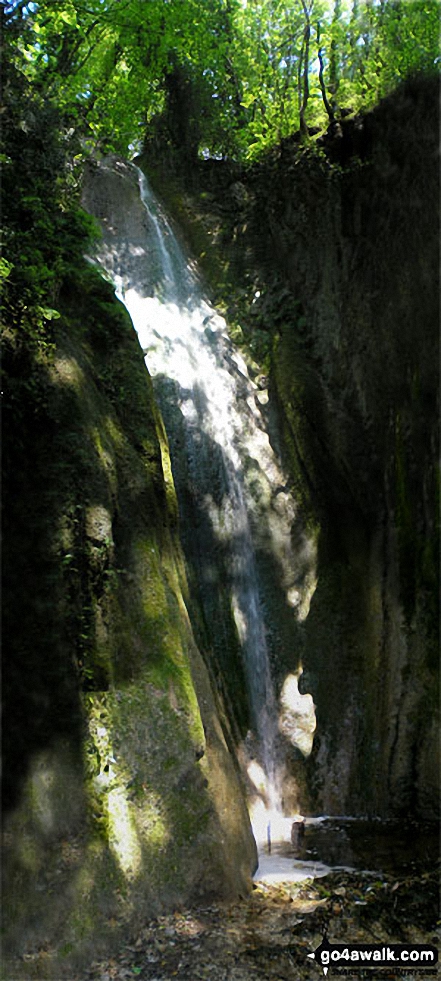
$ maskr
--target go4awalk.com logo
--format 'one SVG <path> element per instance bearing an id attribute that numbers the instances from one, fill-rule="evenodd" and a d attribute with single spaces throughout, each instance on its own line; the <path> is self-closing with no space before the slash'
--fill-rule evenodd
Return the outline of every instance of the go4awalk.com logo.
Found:
<path id="1" fill-rule="evenodd" d="M 317 949 L 307 956 L 321 966 L 325 977 L 330 969 L 334 968 L 337 974 L 346 973 L 345 968 L 355 973 L 358 969 L 386 967 L 390 969 L 421 969 L 421 973 L 429 973 L 429 968 L 434 968 L 438 961 L 438 950 L 430 944 L 332 944 L 325 937 Z"/>

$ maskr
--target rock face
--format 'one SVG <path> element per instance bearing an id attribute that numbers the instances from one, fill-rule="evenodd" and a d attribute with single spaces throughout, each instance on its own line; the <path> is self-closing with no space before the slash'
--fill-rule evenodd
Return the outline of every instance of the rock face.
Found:
<path id="1" fill-rule="evenodd" d="M 10 958 L 9 977 L 64 977 L 131 919 L 214 896 L 234 897 L 248 890 L 255 863 L 255 846 L 237 770 L 226 744 L 207 671 L 194 640 L 186 609 L 187 585 L 177 530 L 177 509 L 166 440 L 137 338 L 125 310 L 95 270 L 87 265 L 74 273 L 60 300 L 54 350 L 44 366 L 33 366 L 18 414 L 14 398 L 24 367 L 12 346 L 3 357 L 6 380 L 4 501 L 7 508 L 4 560 L 8 573 L 4 594 L 5 633 L 12 648 L 4 666 L 5 717 L 4 756 L 4 955 Z M 26 962 L 14 958 L 25 951 Z"/>
<path id="2" fill-rule="evenodd" d="M 438 738 L 437 519 L 436 447 L 438 442 L 438 244 L 437 85 L 411 83 L 363 120 L 353 121 L 328 148 L 324 161 L 300 160 L 288 179 L 274 180 L 265 202 L 277 264 L 291 298 L 272 338 L 272 391 L 279 408 L 292 473 L 319 528 L 317 587 L 305 625 L 304 676 L 316 704 L 317 733 L 308 766 L 318 805 L 325 812 L 419 815 L 434 818 L 438 806 L 439 748 Z"/>
<path id="3" fill-rule="evenodd" d="M 317 543 L 316 587 L 309 608 L 291 635 L 299 666 L 303 667 L 302 691 L 313 693 L 317 723 L 311 755 L 306 765 L 308 790 L 316 812 L 434 817 L 438 809 L 439 758 L 438 725 L 438 542 L 436 448 L 438 443 L 439 323 L 438 298 L 438 81 L 422 78 L 407 83 L 366 116 L 345 119 L 321 139 L 321 154 L 300 147 L 297 139 L 287 140 L 251 171 L 241 175 L 215 160 L 200 166 L 200 196 L 175 191 L 150 160 L 152 176 L 181 217 L 219 297 L 226 299 L 235 320 L 241 313 L 245 338 L 257 358 L 266 358 L 270 396 L 266 412 L 279 420 L 272 433 L 290 470 L 292 486 L 309 539 Z M 287 665 L 279 664 L 280 686 L 284 683 Z"/>

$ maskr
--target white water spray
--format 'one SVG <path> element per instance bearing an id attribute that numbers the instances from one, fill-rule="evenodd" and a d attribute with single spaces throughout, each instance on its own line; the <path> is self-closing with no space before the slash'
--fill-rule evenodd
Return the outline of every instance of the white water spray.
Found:
<path id="1" fill-rule="evenodd" d="M 202 514 L 219 551 L 228 555 L 228 582 L 221 584 L 229 589 L 231 609 L 242 650 L 257 748 L 256 765 L 263 775 L 259 792 L 265 808 L 265 832 L 269 839 L 276 837 L 276 824 L 282 820 L 277 768 L 278 710 L 270 669 L 265 619 L 252 532 L 267 502 L 268 525 L 283 565 L 290 566 L 290 527 L 294 515 L 292 501 L 284 491 L 285 479 L 274 456 L 262 417 L 258 389 L 249 376 L 246 364 L 229 339 L 226 323 L 204 297 L 199 280 L 190 266 L 167 219 L 143 175 L 138 171 L 141 198 L 146 212 L 145 240 L 140 233 L 136 242 L 102 247 L 97 260 L 110 272 L 137 331 L 163 415 L 178 413 L 183 435 L 186 488 L 190 488 L 198 514 Z M 244 461 L 252 460 L 259 475 L 259 508 Z M 281 489 L 274 508 L 273 497 L 276 486 Z M 138 274 L 143 261 L 150 274 Z M 137 262 L 138 275 L 133 277 L 133 261 Z"/>
<path id="2" fill-rule="evenodd" d="M 197 428 L 221 450 L 224 473 L 225 489 L 221 506 L 205 495 L 205 504 L 218 537 L 228 543 L 232 570 L 231 595 L 232 611 L 243 650 L 253 719 L 259 741 L 269 807 L 277 810 L 276 759 L 277 709 L 271 675 L 256 566 L 240 452 L 251 436 L 269 445 L 256 410 L 254 418 L 254 434 L 244 430 L 244 414 L 240 412 L 237 373 L 249 396 L 253 388 L 244 360 L 232 348 L 225 321 L 203 298 L 199 283 L 190 268 L 165 215 L 161 214 L 144 175 L 140 174 L 141 197 L 152 223 L 163 270 L 162 294 L 158 311 L 158 299 L 142 299 L 129 289 L 124 298 L 146 354 L 146 361 L 153 377 L 163 374 L 174 380 L 185 395 L 180 404 L 188 429 Z M 189 459 L 188 466 L 197 473 L 201 461 Z M 158 334 L 163 343 L 157 344 Z M 231 371 L 231 360 L 236 371 Z"/>

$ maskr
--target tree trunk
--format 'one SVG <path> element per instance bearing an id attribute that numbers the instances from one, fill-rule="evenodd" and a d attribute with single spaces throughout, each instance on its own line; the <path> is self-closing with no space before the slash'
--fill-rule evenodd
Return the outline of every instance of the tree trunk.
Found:
<path id="1" fill-rule="evenodd" d="M 301 56 L 299 62 L 299 107 L 300 129 L 302 136 L 308 136 L 308 131 L 305 119 L 305 114 L 309 96 L 309 48 L 311 28 L 310 19 L 310 11 L 307 5 L 306 0 L 302 0 L 302 5 L 305 18 L 305 24 L 302 48 Z"/>

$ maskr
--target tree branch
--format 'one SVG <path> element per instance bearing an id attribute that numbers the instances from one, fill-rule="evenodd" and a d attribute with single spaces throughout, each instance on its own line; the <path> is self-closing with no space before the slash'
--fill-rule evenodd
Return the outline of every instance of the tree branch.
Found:
<path id="1" fill-rule="evenodd" d="M 327 97 L 324 75 L 323 52 L 320 43 L 320 23 L 317 23 L 317 36 L 318 52 L 319 70 L 318 77 L 324 105 L 330 121 L 333 122 L 335 118 L 335 113 Z"/>
<path id="2" fill-rule="evenodd" d="M 300 131 L 303 136 L 307 136 L 308 132 L 305 120 L 305 114 L 309 96 L 309 47 L 311 30 L 310 15 L 310 9 L 307 5 L 306 0 L 302 0 L 302 5 L 305 18 L 305 24 L 302 47 L 301 57 L 299 63 L 299 74 L 298 78 L 299 86 L 299 109 Z"/>

